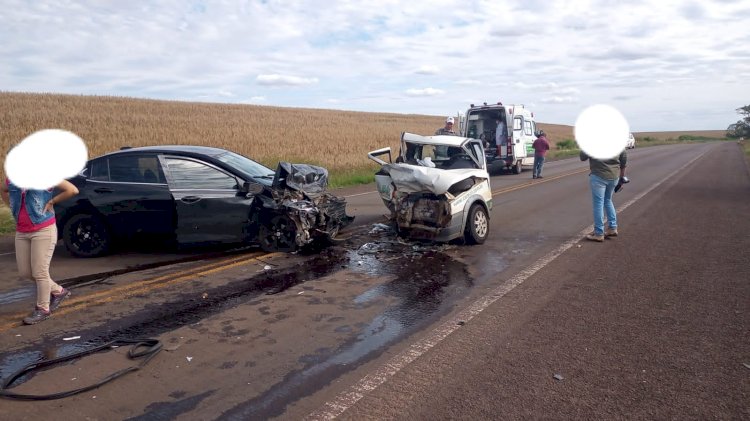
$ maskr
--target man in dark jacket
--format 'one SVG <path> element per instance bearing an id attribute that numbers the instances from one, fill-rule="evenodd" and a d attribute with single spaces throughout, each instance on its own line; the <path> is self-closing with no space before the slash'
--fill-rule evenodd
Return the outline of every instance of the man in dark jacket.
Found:
<path id="1" fill-rule="evenodd" d="M 602 160 L 589 157 L 585 152 L 581 151 L 580 156 L 581 161 L 589 160 L 590 172 L 589 180 L 592 193 L 594 231 L 585 237 L 590 241 L 603 242 L 604 238 L 618 236 L 616 211 L 612 201 L 612 197 L 618 182 L 625 177 L 625 169 L 627 165 L 627 154 L 624 148 L 619 155 L 609 159 Z M 607 227 L 605 232 L 604 223 L 604 216 L 605 210 L 607 217 Z"/>
<path id="2" fill-rule="evenodd" d="M 532 146 L 535 150 L 534 161 L 533 174 L 532 178 L 542 178 L 542 169 L 545 159 L 547 151 L 550 149 L 550 145 L 546 137 L 546 133 L 541 130 L 539 130 L 537 134 L 537 139 L 534 141 Z"/>

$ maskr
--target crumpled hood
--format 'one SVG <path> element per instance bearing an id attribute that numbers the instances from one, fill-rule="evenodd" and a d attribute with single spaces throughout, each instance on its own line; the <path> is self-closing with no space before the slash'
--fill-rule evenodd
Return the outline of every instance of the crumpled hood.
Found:
<path id="1" fill-rule="evenodd" d="M 302 192 L 309 196 L 314 197 L 324 193 L 328 184 L 328 171 L 324 168 L 307 164 L 294 164 L 287 162 L 279 162 L 272 185 L 273 188 L 280 189 L 286 188 Z"/>
<path id="2" fill-rule="evenodd" d="M 427 191 L 439 195 L 446 193 L 451 186 L 458 182 L 471 177 L 476 177 L 482 179 L 487 179 L 487 172 L 479 169 L 461 169 L 449 170 L 426 167 L 401 163 L 387 164 L 383 166 L 384 170 L 389 173 L 392 181 L 396 187 L 396 190 L 407 193 L 423 192 Z"/>

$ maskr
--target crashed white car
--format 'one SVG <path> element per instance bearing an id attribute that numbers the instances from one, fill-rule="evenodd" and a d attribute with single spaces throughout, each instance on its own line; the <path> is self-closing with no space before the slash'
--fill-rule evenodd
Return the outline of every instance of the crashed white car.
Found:
<path id="1" fill-rule="evenodd" d="M 369 152 L 368 157 L 382 166 L 375 176 L 378 191 L 384 203 L 391 212 L 391 218 L 395 221 L 399 234 L 414 239 L 425 239 L 444 242 L 463 237 L 469 244 L 483 244 L 489 234 L 489 212 L 492 206 L 492 197 L 489 176 L 482 141 L 477 139 L 454 136 L 424 136 L 403 132 L 401 138 L 401 148 L 395 163 L 391 159 L 391 149 L 388 147 Z M 388 155 L 388 163 L 380 158 Z"/>

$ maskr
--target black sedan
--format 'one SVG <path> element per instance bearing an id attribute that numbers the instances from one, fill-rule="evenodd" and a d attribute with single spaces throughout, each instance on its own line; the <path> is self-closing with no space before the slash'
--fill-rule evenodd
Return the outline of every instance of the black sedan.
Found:
<path id="1" fill-rule="evenodd" d="M 116 243 L 126 244 L 140 237 L 160 239 L 177 246 L 228 243 L 259 244 L 265 251 L 293 251 L 319 238 L 331 238 L 354 218 L 346 216 L 344 200 L 326 192 L 328 174 L 324 168 L 302 164 L 280 163 L 276 172 L 240 154 L 218 148 L 195 146 L 153 146 L 128 148 L 90 160 L 79 175 L 70 180 L 81 191 L 77 197 L 56 206 L 58 231 L 69 251 L 75 256 L 92 257 L 106 254 Z"/>

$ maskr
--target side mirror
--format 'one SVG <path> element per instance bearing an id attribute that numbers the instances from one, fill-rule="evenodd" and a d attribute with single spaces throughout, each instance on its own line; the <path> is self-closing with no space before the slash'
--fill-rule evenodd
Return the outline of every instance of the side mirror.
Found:
<path id="1" fill-rule="evenodd" d="M 245 194 L 253 195 L 261 193 L 263 191 L 263 187 L 261 184 L 253 182 L 247 182 L 247 181 L 243 183 L 242 192 L 247 193 Z"/>

